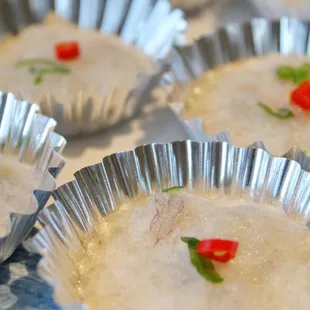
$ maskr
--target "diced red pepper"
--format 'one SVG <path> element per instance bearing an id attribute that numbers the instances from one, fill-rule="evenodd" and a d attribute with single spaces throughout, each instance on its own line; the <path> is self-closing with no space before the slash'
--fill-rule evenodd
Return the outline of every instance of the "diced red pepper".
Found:
<path id="1" fill-rule="evenodd" d="M 219 239 L 206 239 L 200 241 L 196 249 L 196 252 L 200 255 L 214 261 L 225 263 L 231 260 L 231 259 L 235 258 L 236 254 L 239 244 L 239 242 L 235 241 Z"/>
<path id="2" fill-rule="evenodd" d="M 78 42 L 74 41 L 70 41 L 66 42 L 61 42 L 56 44 L 55 47 L 55 51 L 57 59 L 61 61 L 67 61 L 75 59 L 79 57 L 80 55 L 80 48 Z"/>
<path id="3" fill-rule="evenodd" d="M 297 105 L 304 110 L 310 110 L 310 83 L 306 81 L 302 83 L 299 86 L 291 92 L 291 103 Z"/>

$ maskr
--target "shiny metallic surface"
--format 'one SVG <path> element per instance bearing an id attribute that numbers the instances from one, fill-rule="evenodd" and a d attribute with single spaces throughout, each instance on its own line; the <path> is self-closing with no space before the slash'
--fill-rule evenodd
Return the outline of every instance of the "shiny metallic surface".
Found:
<path id="1" fill-rule="evenodd" d="M 228 196 L 234 198 L 241 198 L 247 201 L 278 205 L 286 210 L 290 214 L 302 214 L 305 220 L 306 225 L 310 226 L 310 173 L 302 170 L 300 165 L 296 162 L 283 157 L 274 157 L 261 148 L 239 148 L 225 142 L 210 142 L 178 141 L 173 143 L 163 144 L 153 144 L 141 146 L 131 151 L 113 154 L 104 158 L 102 162 L 82 169 L 75 173 L 75 179 L 55 190 L 53 194 L 56 202 L 41 212 L 39 218 L 44 227 L 35 238 L 34 247 L 45 257 L 40 261 L 39 274 L 54 287 L 56 301 L 62 306 L 69 306 L 80 302 L 75 285 L 76 274 L 72 257 L 79 249 L 83 248 L 82 241 L 89 237 L 96 228 L 99 218 L 106 215 L 115 210 L 125 201 L 140 196 L 149 196 L 154 193 L 173 186 L 184 186 L 189 191 L 197 189 L 204 191 L 213 197 Z"/>
<path id="2" fill-rule="evenodd" d="M 261 18 L 255 18 L 250 22 L 242 24 L 229 24 L 216 32 L 202 37 L 192 44 L 174 49 L 169 58 L 169 64 L 171 68 L 171 72 L 165 77 L 165 82 L 173 84 L 174 88 L 173 93 L 174 100 L 182 101 L 182 90 L 192 81 L 201 77 L 203 73 L 218 66 L 219 65 L 255 56 L 262 56 L 271 53 L 279 52 L 284 55 L 289 54 L 306 55 L 310 55 L 309 40 L 310 32 L 310 23 L 287 17 L 282 17 L 281 19 L 272 21 Z M 299 162 L 304 170 L 310 171 L 310 159 L 299 147 L 295 147 L 291 150 L 282 156 Z M 202 126 L 196 129 L 196 136 L 199 141 L 203 141 L 202 137 L 203 133 Z M 263 142 L 254 142 L 255 145 L 265 149 Z"/>
<path id="3" fill-rule="evenodd" d="M 31 214 L 10 213 L 8 220 L 10 223 L 10 230 L 8 234 L 0 236 L 0 263 L 7 259 L 14 251 L 21 242 L 25 239 L 32 229 L 37 218 L 38 213 L 43 208 L 50 196 L 52 191 L 56 188 L 55 178 L 61 170 L 64 165 L 65 161 L 60 155 L 66 143 L 65 139 L 61 136 L 53 132 L 56 125 L 56 121 L 43 115 L 36 113 L 40 110 L 37 105 L 17 100 L 12 93 L 0 93 L 0 152 L 5 156 L 17 155 L 18 159 L 33 165 L 41 177 L 40 187 L 34 191 L 35 200 L 24 202 L 28 204 L 34 204 L 37 211 Z"/>
<path id="4" fill-rule="evenodd" d="M 289 54 L 310 55 L 310 51 L 308 43 L 310 23 L 291 18 L 284 17 L 275 21 L 271 21 L 261 18 L 255 18 L 251 22 L 242 24 L 229 24 L 212 34 L 204 36 L 199 39 L 191 45 L 176 48 L 171 55 L 170 62 L 174 82 L 183 85 L 191 81 L 200 77 L 204 72 L 222 64 L 254 56 L 262 56 L 266 54 L 278 52 L 282 54 Z"/>
<path id="5" fill-rule="evenodd" d="M 135 115 L 142 105 L 149 101 L 149 95 L 166 69 L 156 64 L 169 53 L 175 42 L 180 40 L 187 24 L 180 9 L 174 9 L 167 0 L 122 0 L 118 1 L 112 0 L 9 0 L 5 0 L 0 3 L 0 36 L 9 33 L 18 33 L 23 27 L 42 20 L 47 13 L 51 10 L 65 19 L 75 23 L 82 28 L 90 28 L 95 29 L 105 34 L 117 35 L 127 44 L 133 45 L 148 55 L 154 62 L 154 71 L 152 75 L 139 77 L 132 89 L 123 89 L 121 85 L 111 90 L 99 101 L 82 92 L 77 93 L 72 102 L 59 102 L 51 95 L 47 95 L 39 104 L 42 112 L 58 121 L 57 131 L 66 136 L 74 136 L 86 134 L 110 127 Z"/>

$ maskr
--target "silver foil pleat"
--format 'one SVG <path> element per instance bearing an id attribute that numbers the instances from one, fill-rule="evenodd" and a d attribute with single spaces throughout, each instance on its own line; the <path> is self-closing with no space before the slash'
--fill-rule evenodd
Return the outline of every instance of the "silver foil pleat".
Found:
<path id="1" fill-rule="evenodd" d="M 305 55 L 310 55 L 309 41 L 310 35 L 310 23 L 293 18 L 283 17 L 281 19 L 272 21 L 261 18 L 256 18 L 247 23 L 241 24 L 229 24 L 215 32 L 202 37 L 190 45 L 175 48 L 170 54 L 169 61 L 171 72 L 165 76 L 165 83 L 172 84 L 174 88 L 173 93 L 173 99 L 177 101 L 182 101 L 183 91 L 190 82 L 201 77 L 207 71 L 223 64 L 255 56 L 262 56 L 271 53 L 279 52 L 284 55 L 290 54 Z M 299 162 L 304 170 L 310 171 L 310 159 L 299 147 L 294 147 L 282 156 Z M 198 128 L 196 126 L 196 137 L 203 137 L 203 125 Z M 256 142 L 252 145 L 265 149 L 263 142 Z"/>
<path id="2" fill-rule="evenodd" d="M 35 199 L 24 202 L 29 205 L 29 210 L 36 210 L 36 212 L 29 214 L 14 213 L 12 212 L 8 215 L 9 231 L 4 235 L 0 235 L 0 263 L 7 259 L 14 251 L 21 242 L 25 239 L 32 229 L 37 218 L 37 214 L 41 211 L 49 198 L 52 192 L 56 187 L 55 179 L 58 174 L 64 165 L 64 160 L 60 155 L 66 143 L 65 139 L 61 136 L 53 132 L 57 121 L 38 113 L 39 108 L 37 105 L 17 100 L 12 93 L 0 93 L 0 152 L 5 156 L 10 156 L 15 155 L 16 160 L 26 162 L 34 166 L 35 171 L 41 177 L 40 181 L 40 185 L 34 192 Z M 34 209 L 30 204 L 34 205 Z"/>
<path id="3" fill-rule="evenodd" d="M 154 74 L 137 77 L 133 87 L 129 89 L 122 88 L 122 84 L 108 91 L 103 98 L 97 100 L 81 91 L 74 96 L 71 102 L 60 102 L 51 94 L 46 94 L 39 104 L 43 113 L 58 121 L 57 131 L 66 136 L 76 136 L 90 133 L 113 126 L 134 116 L 140 109 L 142 105 L 150 101 L 150 95 L 154 87 L 159 84 L 159 79 L 165 73 L 165 68 L 156 64 L 168 54 L 174 44 L 182 40 L 182 34 L 186 28 L 187 24 L 180 9 L 174 9 L 167 0 L 91 0 L 5 0 L 0 3 L 0 36 L 9 33 L 17 33 L 24 27 L 33 23 L 40 22 L 49 11 L 54 11 L 58 15 L 76 24 L 82 28 L 89 28 L 97 30 L 105 34 L 117 35 L 126 43 L 134 46 L 149 56 L 154 62 Z"/>
<path id="4" fill-rule="evenodd" d="M 165 188 L 176 186 L 184 186 L 189 191 L 197 189 L 202 190 L 214 197 L 227 196 L 233 198 L 241 198 L 247 201 L 279 205 L 288 213 L 292 215 L 301 214 L 304 218 L 306 225 L 310 226 L 310 173 L 303 170 L 297 162 L 283 157 L 274 157 L 261 148 L 238 148 L 229 143 L 221 142 L 210 142 L 178 141 L 173 143 L 163 144 L 153 144 L 142 146 L 130 151 L 113 154 L 104 158 L 102 162 L 82 169 L 75 173 L 75 179 L 71 182 L 63 185 L 54 191 L 53 196 L 56 202 L 41 212 L 39 218 L 41 223 L 44 227 L 38 234 L 34 240 L 34 248 L 44 256 L 39 265 L 39 274 L 54 287 L 56 300 L 60 305 L 65 307 L 81 302 L 75 286 L 75 280 L 78 275 L 71 257 L 81 249 L 82 240 L 94 232 L 100 217 L 105 216 L 118 208 L 124 201 L 140 196 L 148 196 Z M 78 309 L 83 309 L 82 303 Z"/>
<path id="5" fill-rule="evenodd" d="M 308 43 L 310 26 L 310 22 L 305 22 L 292 18 L 284 17 L 280 19 L 273 21 L 260 18 L 255 18 L 248 23 L 240 24 L 229 24 L 213 33 L 200 38 L 192 44 L 182 47 L 178 47 L 171 53 L 169 61 L 171 66 L 173 82 L 183 85 L 191 81 L 200 77 L 205 72 L 219 65 L 254 56 L 261 56 L 271 53 L 278 52 L 282 54 L 287 54 L 310 55 L 310 51 Z"/>

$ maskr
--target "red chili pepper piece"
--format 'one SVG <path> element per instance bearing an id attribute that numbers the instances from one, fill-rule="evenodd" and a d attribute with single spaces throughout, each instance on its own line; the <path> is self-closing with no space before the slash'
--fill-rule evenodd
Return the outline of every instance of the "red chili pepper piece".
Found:
<path id="1" fill-rule="evenodd" d="M 235 258 L 236 254 L 239 244 L 239 242 L 235 241 L 219 239 L 206 239 L 200 241 L 196 249 L 196 252 L 200 255 L 214 261 L 225 263 L 231 260 L 231 259 Z"/>
<path id="2" fill-rule="evenodd" d="M 291 103 L 297 105 L 301 108 L 305 110 L 310 110 L 310 83 L 306 81 L 302 83 L 299 86 L 291 92 Z"/>
<path id="3" fill-rule="evenodd" d="M 78 42 L 74 41 L 70 41 L 66 42 L 61 42 L 56 44 L 55 47 L 55 51 L 57 59 L 63 61 L 67 61 L 75 59 L 79 57 L 80 55 L 80 48 Z"/>

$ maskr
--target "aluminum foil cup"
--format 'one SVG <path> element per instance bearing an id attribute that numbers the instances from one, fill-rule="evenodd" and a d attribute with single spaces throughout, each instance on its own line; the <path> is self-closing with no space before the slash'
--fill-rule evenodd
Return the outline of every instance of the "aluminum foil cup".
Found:
<path id="1" fill-rule="evenodd" d="M 12 93 L 0 93 L 0 153 L 4 153 L 4 157 L 14 154 L 21 161 L 27 162 L 35 167 L 35 171 L 41 176 L 40 186 L 34 192 L 34 198 L 24 202 L 29 205 L 29 210 L 36 210 L 36 212 L 28 214 L 15 213 L 15 212 L 10 213 L 7 220 L 9 223 L 9 232 L 4 235 L 0 235 L 0 263 L 7 259 L 24 239 L 28 236 L 36 221 L 38 213 L 44 207 L 52 192 L 56 187 L 55 179 L 58 174 L 64 165 L 64 160 L 60 155 L 66 143 L 65 139 L 53 131 L 57 121 L 37 113 L 39 109 L 37 105 L 17 100 Z"/>
<path id="2" fill-rule="evenodd" d="M 147 103 L 149 93 L 158 83 L 158 79 L 165 70 L 157 63 L 169 53 L 173 45 L 182 39 L 182 34 L 187 25 L 185 21 L 181 10 L 172 8 L 168 0 L 125 0 L 121 1 L 109 0 L 96 0 L 91 2 L 87 0 L 33 0 L 29 1 L 8 0 L 1 2 L 0 13 L 0 30 L 3 36 L 9 32 L 17 33 L 24 27 L 35 22 L 40 22 L 49 11 L 53 10 L 58 15 L 76 24 L 80 27 L 96 29 L 104 34 L 117 35 L 126 43 L 134 46 L 149 56 L 154 61 L 154 71 L 151 75 L 137 77 L 137 82 L 133 81 L 133 87 L 125 89 L 120 85 L 116 89 L 112 89 L 99 101 L 82 92 L 77 93 L 72 102 L 58 102 L 53 95 L 47 94 L 39 103 L 42 113 L 54 118 L 58 123 L 57 131 L 66 136 L 74 136 L 82 134 L 88 134 L 114 125 L 133 116 L 139 110 L 141 105 Z"/>
<path id="3" fill-rule="evenodd" d="M 207 71 L 223 64 L 244 59 L 255 56 L 262 56 L 271 53 L 277 52 L 285 55 L 289 54 L 306 55 L 310 55 L 310 51 L 308 41 L 310 27 L 310 23 L 287 17 L 284 17 L 278 20 L 272 21 L 261 18 L 255 18 L 250 22 L 242 24 L 230 24 L 211 34 L 202 37 L 190 45 L 175 48 L 170 55 L 169 62 L 171 72 L 164 77 L 163 82 L 171 88 L 172 88 L 170 101 L 182 101 L 184 98 L 184 93 L 190 82 L 201 77 Z M 303 162 L 308 162 L 307 156 L 296 147 L 283 156 L 294 159 L 305 158 Z M 263 142 L 256 142 L 256 146 L 264 147 Z M 302 164 L 305 169 L 309 169 L 308 164 Z"/>
<path id="4" fill-rule="evenodd" d="M 117 209 L 125 200 L 132 199 L 139 195 L 149 196 L 154 193 L 173 186 L 184 186 L 190 191 L 195 189 L 204 190 L 214 197 L 228 196 L 234 198 L 241 198 L 247 201 L 279 205 L 289 213 L 298 213 L 304 216 L 306 224 L 310 224 L 309 202 L 310 198 L 310 174 L 302 170 L 299 163 L 285 158 L 271 156 L 268 152 L 260 148 L 239 148 L 224 142 L 208 142 L 178 141 L 173 143 L 163 144 L 153 144 L 141 146 L 131 151 L 114 154 L 105 158 L 102 162 L 85 168 L 75 173 L 75 179 L 55 190 L 53 196 L 57 202 L 42 211 L 39 218 L 44 227 L 35 238 L 34 247 L 44 256 L 39 265 L 39 273 L 46 281 L 54 287 L 56 301 L 63 307 L 79 304 L 80 300 L 73 280 L 77 275 L 72 258 L 81 245 L 81 240 L 93 232 L 96 228 L 98 218 L 104 216 Z M 83 309 L 83 305 L 80 305 L 77 309 Z"/>
<path id="5" fill-rule="evenodd" d="M 201 77 L 203 73 L 219 65 L 255 56 L 262 56 L 271 53 L 278 52 L 285 55 L 294 53 L 300 55 L 309 55 L 308 36 L 309 35 L 310 23 L 287 17 L 284 17 L 278 20 L 272 21 L 261 18 L 254 18 L 251 22 L 240 24 L 229 24 L 214 33 L 204 36 L 200 38 L 192 44 L 182 47 L 177 47 L 171 54 L 169 61 L 172 73 L 166 77 L 166 81 L 172 81 L 175 85 L 184 86 L 189 82 L 193 80 Z"/>

